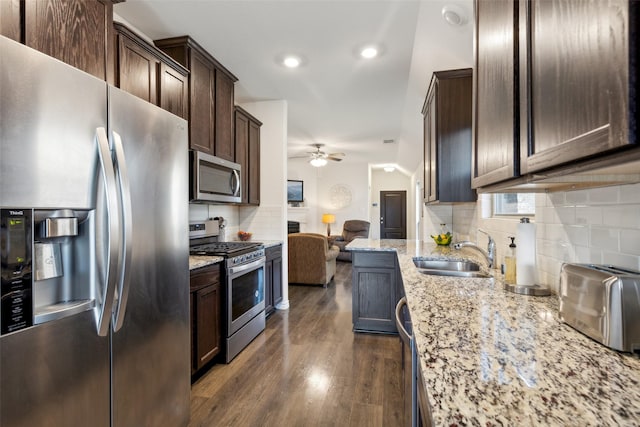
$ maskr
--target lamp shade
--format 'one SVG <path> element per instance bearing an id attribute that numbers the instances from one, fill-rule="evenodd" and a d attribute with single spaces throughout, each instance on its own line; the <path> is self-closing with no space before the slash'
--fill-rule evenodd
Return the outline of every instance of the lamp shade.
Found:
<path id="1" fill-rule="evenodd" d="M 335 215 L 333 214 L 323 214 L 322 217 L 322 223 L 326 224 L 330 224 L 335 223 Z"/>

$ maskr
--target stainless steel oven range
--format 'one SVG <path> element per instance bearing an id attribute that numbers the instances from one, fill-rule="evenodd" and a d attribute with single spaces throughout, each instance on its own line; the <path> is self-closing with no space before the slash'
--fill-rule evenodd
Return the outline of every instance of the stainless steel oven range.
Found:
<path id="1" fill-rule="evenodd" d="M 217 221 L 204 221 L 190 224 L 190 255 L 214 255 L 224 257 L 222 280 L 222 327 L 225 338 L 223 344 L 224 363 L 228 363 L 236 356 L 257 336 L 265 329 L 265 308 L 264 289 L 265 253 L 263 244 L 255 242 L 218 242 Z"/>

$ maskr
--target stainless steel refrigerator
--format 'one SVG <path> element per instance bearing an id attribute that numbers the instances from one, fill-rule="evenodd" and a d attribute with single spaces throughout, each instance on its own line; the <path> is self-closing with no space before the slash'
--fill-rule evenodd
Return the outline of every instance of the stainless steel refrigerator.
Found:
<path id="1" fill-rule="evenodd" d="M 61 62 L 0 36 L 0 183 L 2 287 L 0 350 L 0 425 L 4 427 L 27 426 L 179 426 L 188 424 L 190 399 L 190 354 L 188 244 L 188 157 L 187 122 Z"/>

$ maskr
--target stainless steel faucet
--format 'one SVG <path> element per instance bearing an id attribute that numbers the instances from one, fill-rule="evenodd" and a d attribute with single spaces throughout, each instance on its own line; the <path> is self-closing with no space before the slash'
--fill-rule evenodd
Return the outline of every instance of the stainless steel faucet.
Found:
<path id="1" fill-rule="evenodd" d="M 495 242 L 491 236 L 485 231 L 479 228 L 478 231 L 484 234 L 488 237 L 488 246 L 486 251 L 479 247 L 477 244 L 470 241 L 463 241 L 457 242 L 453 244 L 454 249 L 458 250 L 464 247 L 474 248 L 478 251 L 485 257 L 488 267 L 488 268 L 492 268 L 494 263 L 495 255 Z"/>

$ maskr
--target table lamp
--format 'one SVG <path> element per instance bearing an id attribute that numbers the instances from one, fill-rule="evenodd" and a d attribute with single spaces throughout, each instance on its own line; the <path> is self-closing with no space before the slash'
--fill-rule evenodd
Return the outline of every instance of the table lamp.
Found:
<path id="1" fill-rule="evenodd" d="M 323 214 L 322 217 L 322 223 L 327 224 L 327 236 L 329 237 L 331 232 L 330 228 L 330 224 L 335 223 L 335 215 L 333 214 Z"/>

